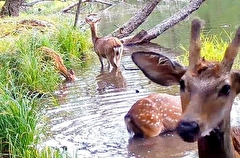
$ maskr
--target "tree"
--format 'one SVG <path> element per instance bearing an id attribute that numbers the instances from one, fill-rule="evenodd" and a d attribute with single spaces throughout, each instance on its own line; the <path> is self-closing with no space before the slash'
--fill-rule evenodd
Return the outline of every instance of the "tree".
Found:
<path id="1" fill-rule="evenodd" d="M 138 11 L 136 15 L 132 17 L 129 21 L 124 24 L 119 28 L 112 33 L 112 37 L 113 36 L 120 38 L 126 37 L 128 36 L 143 23 L 146 19 L 152 12 L 160 1 L 161 0 L 154 0 L 147 2 L 143 8 Z"/>
<path id="2" fill-rule="evenodd" d="M 77 7 L 76 13 L 75 16 L 74 28 L 76 28 L 78 22 L 80 11 L 82 0 L 79 0 Z"/>
<path id="3" fill-rule="evenodd" d="M 157 25 L 153 28 L 147 31 L 143 30 L 136 34 L 135 36 L 129 37 L 128 36 L 137 28 L 143 23 L 153 10 L 159 2 L 161 0 L 153 0 L 146 3 L 146 4 L 141 10 L 126 23 L 120 27 L 112 33 L 112 36 L 115 36 L 119 38 L 127 37 L 128 38 L 123 39 L 124 44 L 134 44 L 146 42 L 150 42 L 151 40 L 156 38 L 164 32 L 171 27 L 172 27 L 178 23 L 183 20 L 200 7 L 205 0 L 193 0 L 190 2 L 178 12 L 163 21 Z"/>
<path id="4" fill-rule="evenodd" d="M 20 8 L 22 5 L 24 1 L 25 0 L 6 0 L 5 3 L 2 8 L 0 14 L 1 17 L 10 16 L 19 16 Z"/>

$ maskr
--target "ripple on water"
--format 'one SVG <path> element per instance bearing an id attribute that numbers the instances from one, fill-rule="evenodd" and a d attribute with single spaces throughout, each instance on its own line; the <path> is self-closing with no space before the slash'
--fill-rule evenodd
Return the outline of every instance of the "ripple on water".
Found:
<path id="1" fill-rule="evenodd" d="M 50 125 L 53 138 L 47 144 L 62 146 L 67 146 L 69 153 L 75 154 L 79 157 L 126 157 L 128 154 L 127 146 L 129 137 L 123 120 L 124 116 L 135 101 L 149 94 L 148 90 L 142 87 L 150 83 L 142 74 L 142 79 L 139 81 L 139 71 L 123 71 L 122 74 L 124 81 L 121 80 L 117 82 L 127 82 L 125 87 L 116 87 L 116 85 L 120 85 L 114 80 L 112 81 L 112 77 L 105 73 L 100 79 L 98 76 L 99 74 L 98 69 L 90 69 L 86 71 L 92 71 L 91 75 L 87 76 L 88 72 L 83 73 L 84 77 L 79 76 L 75 83 L 69 84 L 61 90 L 56 93 L 59 97 L 61 104 L 59 107 L 53 107 L 49 108 L 47 114 L 51 121 Z M 104 83 L 104 88 L 101 92 L 98 86 L 102 86 L 98 83 L 103 81 L 106 77 L 111 78 L 108 83 Z M 136 93 L 137 89 L 141 93 Z"/>
<path id="2" fill-rule="evenodd" d="M 151 139 L 142 139 L 136 140 L 131 138 L 126 129 L 123 118 L 132 105 L 139 99 L 144 97 L 153 92 L 159 92 L 175 94 L 176 92 L 169 88 L 162 87 L 152 83 L 138 70 L 126 70 L 122 69 L 122 74 L 123 79 L 117 81 L 110 75 L 106 73 L 102 75 L 99 71 L 98 61 L 94 63 L 97 65 L 93 65 L 84 72 L 77 72 L 78 78 L 75 83 L 69 83 L 63 86 L 56 94 L 61 105 L 58 107 L 52 107 L 47 110 L 47 115 L 51 121 L 48 126 L 50 127 L 52 136 L 45 144 L 60 148 L 64 146 L 72 157 L 86 158 L 99 157 L 108 158 L 119 157 L 142 157 L 147 158 L 162 157 L 166 158 L 171 157 L 193 158 L 197 156 L 196 149 L 196 143 L 186 143 L 180 140 L 178 136 L 158 137 Z M 239 99 L 236 97 L 232 112 L 232 125 L 239 125 Z M 135 67 L 128 62 L 129 56 L 125 56 L 123 59 L 123 64 L 127 61 L 127 67 Z M 126 82 L 126 87 L 119 87 L 119 82 Z M 108 78 L 107 82 L 104 81 Z"/>

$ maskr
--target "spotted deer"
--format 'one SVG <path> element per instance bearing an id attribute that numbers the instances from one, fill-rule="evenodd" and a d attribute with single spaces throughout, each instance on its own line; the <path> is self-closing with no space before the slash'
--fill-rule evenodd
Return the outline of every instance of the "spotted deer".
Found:
<path id="1" fill-rule="evenodd" d="M 64 64 L 62 57 L 56 52 L 50 48 L 43 46 L 39 48 L 38 47 L 38 51 L 40 51 L 44 53 L 45 53 L 45 57 L 49 57 L 52 61 L 53 60 L 54 65 L 56 70 L 65 77 L 66 81 L 74 81 L 75 79 L 75 72 L 71 69 L 68 70 Z"/>
<path id="2" fill-rule="evenodd" d="M 189 54 L 189 66 L 186 68 L 177 63 L 172 61 L 166 57 L 152 52 L 137 52 L 132 54 L 132 60 L 149 79 L 163 86 L 180 85 L 180 92 L 182 115 L 176 126 L 176 132 L 185 142 L 193 142 L 197 141 L 198 147 L 198 153 L 200 158 L 230 158 L 239 157 L 239 139 L 240 134 L 239 130 L 231 128 L 230 123 L 230 113 L 234 99 L 240 91 L 240 70 L 232 70 L 232 66 L 237 55 L 240 44 L 240 27 L 236 32 L 235 36 L 232 41 L 228 46 L 222 61 L 218 62 L 208 61 L 201 57 L 201 43 L 200 39 L 201 21 L 197 19 L 192 21 L 191 30 Z M 134 122 L 134 123 L 138 129 L 144 125 Z M 151 118 L 147 118 L 151 121 Z"/>
<path id="3" fill-rule="evenodd" d="M 166 94 L 150 94 L 150 95 L 137 101 L 130 109 L 124 118 L 127 129 L 129 133 L 134 134 L 134 136 L 147 138 L 148 137 L 153 137 L 157 136 L 161 133 L 174 130 L 177 124 L 180 119 L 182 111 L 181 108 L 180 97 L 178 96 L 174 96 Z"/>
<path id="4" fill-rule="evenodd" d="M 123 51 L 123 45 L 121 41 L 118 38 L 114 37 L 98 37 L 96 31 L 96 24 L 102 19 L 95 19 L 94 20 L 93 15 L 89 15 L 85 20 L 90 26 L 92 38 L 92 41 L 94 46 L 94 50 L 95 52 L 98 56 L 101 64 L 101 68 L 103 69 L 103 58 L 107 59 L 108 64 L 108 68 L 110 67 L 110 63 L 114 69 L 118 69 L 120 66 L 121 59 Z"/>

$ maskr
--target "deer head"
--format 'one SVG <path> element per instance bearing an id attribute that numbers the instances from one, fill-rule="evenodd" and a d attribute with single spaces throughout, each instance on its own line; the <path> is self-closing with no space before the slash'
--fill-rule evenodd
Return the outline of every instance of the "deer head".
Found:
<path id="1" fill-rule="evenodd" d="M 86 22 L 91 26 L 95 25 L 95 24 L 101 20 L 101 18 L 97 18 L 97 14 L 89 14 L 85 19 Z"/>
<path id="2" fill-rule="evenodd" d="M 238 49 L 240 45 L 240 29 L 237 30 L 235 37 L 229 45 L 226 50 L 223 60 L 220 62 L 211 62 L 207 61 L 203 58 L 200 58 L 200 52 L 201 48 L 200 43 L 200 34 L 201 24 L 199 20 L 192 21 L 191 36 L 189 54 L 189 67 L 184 75 L 180 78 L 179 82 L 180 86 L 180 91 L 183 113 L 182 118 L 178 125 L 177 129 L 178 133 L 185 141 L 192 142 L 197 140 L 201 137 L 208 135 L 213 129 L 221 127 L 226 119 L 229 124 L 230 117 L 230 113 L 232 106 L 233 101 L 236 96 L 239 92 L 240 88 L 239 83 L 239 72 L 230 72 L 235 58 L 238 52 Z"/>
<path id="3" fill-rule="evenodd" d="M 221 132 L 229 134 L 230 122 L 230 113 L 234 99 L 240 91 L 240 71 L 231 71 L 232 66 L 240 45 L 240 27 L 236 32 L 235 37 L 226 49 L 224 57 L 221 62 L 215 62 L 207 61 L 203 58 L 200 57 L 201 48 L 200 37 L 201 23 L 198 19 L 192 20 L 189 54 L 189 67 L 185 68 L 179 64 L 170 60 L 166 57 L 155 53 L 137 52 L 132 54 L 132 58 L 135 63 L 149 79 L 159 84 L 166 86 L 175 84 L 180 85 L 180 92 L 182 108 L 183 112 L 182 117 L 177 127 L 177 132 L 184 141 L 193 142 L 207 135 L 215 129 L 219 129 Z"/>

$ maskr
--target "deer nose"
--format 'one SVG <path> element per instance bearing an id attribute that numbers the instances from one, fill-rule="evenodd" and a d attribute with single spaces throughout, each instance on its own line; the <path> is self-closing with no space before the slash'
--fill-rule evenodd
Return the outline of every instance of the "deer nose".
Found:
<path id="1" fill-rule="evenodd" d="M 178 134 L 184 141 L 188 142 L 192 142 L 196 141 L 198 136 L 200 132 L 200 130 L 199 126 L 195 121 L 191 121 L 181 120 L 178 124 L 178 125 L 176 129 Z"/>

